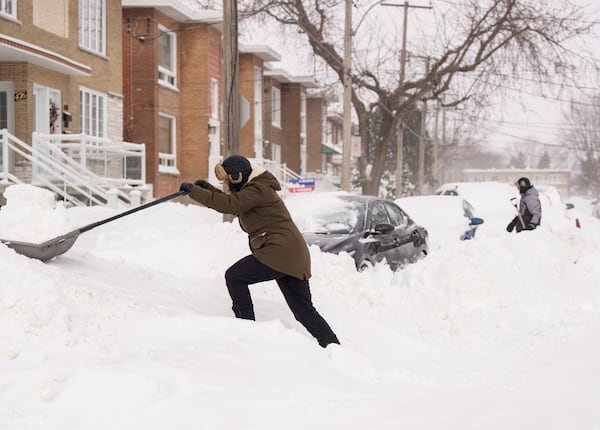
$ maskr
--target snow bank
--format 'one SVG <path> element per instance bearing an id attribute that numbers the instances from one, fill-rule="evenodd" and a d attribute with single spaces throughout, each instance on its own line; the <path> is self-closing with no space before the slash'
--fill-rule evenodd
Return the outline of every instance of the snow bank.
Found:
<path id="1" fill-rule="evenodd" d="M 62 202 L 56 202 L 53 193 L 48 190 L 25 184 L 18 184 L 7 187 L 4 193 L 7 203 L 0 211 L 0 238 L 32 243 L 40 243 L 65 233 L 72 229 L 72 223 Z"/>

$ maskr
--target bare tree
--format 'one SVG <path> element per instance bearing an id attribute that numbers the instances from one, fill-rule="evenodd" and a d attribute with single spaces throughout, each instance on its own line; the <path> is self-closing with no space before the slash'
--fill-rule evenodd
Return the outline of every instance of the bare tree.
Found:
<path id="1" fill-rule="evenodd" d="M 390 79 L 390 60 L 398 57 L 398 44 L 379 44 L 376 55 L 380 62 L 358 61 L 353 71 L 352 104 L 358 120 L 363 149 L 359 165 L 363 193 L 378 194 L 381 180 L 399 122 L 419 101 L 437 99 L 445 106 L 456 106 L 472 98 L 492 93 L 515 78 L 513 87 L 522 82 L 519 78 L 541 82 L 560 77 L 563 83 L 574 84 L 574 66 L 583 59 L 568 48 L 573 38 L 590 32 L 591 23 L 585 20 L 584 11 L 567 0 L 552 3 L 535 0 L 465 0 L 441 2 L 447 9 L 436 12 L 432 27 L 437 29 L 436 36 L 420 49 L 419 56 L 431 58 L 429 70 L 414 67 L 401 84 L 397 78 Z M 240 3 L 240 12 L 247 16 L 269 17 L 285 25 L 295 26 L 306 38 L 315 55 L 322 59 L 342 83 L 344 77 L 340 15 L 344 4 L 339 0 L 248 0 Z M 373 115 L 377 116 L 377 132 L 372 132 Z M 384 52 L 387 45 L 391 52 Z"/>
<path id="2" fill-rule="evenodd" d="M 566 116 L 570 126 L 568 130 L 564 134 L 564 142 L 575 150 L 581 167 L 581 176 L 578 180 L 578 187 L 583 191 L 591 192 L 595 196 L 600 195 L 600 93 L 584 101 L 575 101 L 571 103 L 570 109 Z"/>

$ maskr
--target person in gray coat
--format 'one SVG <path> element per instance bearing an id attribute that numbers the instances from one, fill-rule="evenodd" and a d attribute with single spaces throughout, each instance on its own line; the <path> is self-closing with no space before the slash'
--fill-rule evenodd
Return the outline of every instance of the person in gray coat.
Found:
<path id="1" fill-rule="evenodd" d="M 538 191 L 531 183 L 529 179 L 525 177 L 521 177 L 515 184 L 519 189 L 521 197 L 519 207 L 519 212 L 521 216 L 519 220 L 519 215 L 515 216 L 511 222 L 507 226 L 507 231 L 512 232 L 515 228 L 517 233 L 521 232 L 523 230 L 535 230 L 541 223 L 541 205 Z"/>

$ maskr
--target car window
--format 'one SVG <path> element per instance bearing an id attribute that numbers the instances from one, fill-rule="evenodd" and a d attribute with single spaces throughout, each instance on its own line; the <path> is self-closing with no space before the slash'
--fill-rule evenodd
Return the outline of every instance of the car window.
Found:
<path id="1" fill-rule="evenodd" d="M 377 224 L 387 223 L 388 224 L 391 222 L 389 221 L 386 209 L 383 203 L 375 203 L 371 209 L 371 216 L 370 229 L 374 229 Z"/>
<path id="2" fill-rule="evenodd" d="M 390 223 L 395 226 L 400 226 L 404 224 L 405 222 L 405 218 L 401 210 L 397 206 L 390 204 L 385 204 L 385 206 L 388 212 L 389 218 L 391 222 Z"/>
<path id="3" fill-rule="evenodd" d="M 470 219 L 473 218 L 474 209 L 473 208 L 467 201 L 463 200 L 463 204 L 464 216 Z"/>
<path id="4" fill-rule="evenodd" d="M 361 202 L 333 197 L 321 196 L 314 196 L 309 205 L 302 205 L 303 200 L 290 199 L 286 203 L 294 221 L 302 233 L 331 234 L 348 234 L 361 231 L 364 225 L 364 221 L 365 205 Z"/>

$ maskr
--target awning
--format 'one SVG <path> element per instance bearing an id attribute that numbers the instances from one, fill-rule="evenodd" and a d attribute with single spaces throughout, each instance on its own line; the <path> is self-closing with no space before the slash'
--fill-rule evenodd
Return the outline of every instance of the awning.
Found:
<path id="1" fill-rule="evenodd" d="M 343 153 L 339 150 L 331 146 L 324 144 L 322 144 L 322 150 L 321 152 L 325 154 L 341 154 Z"/>
<path id="2" fill-rule="evenodd" d="M 0 58 L 2 62 L 23 62 L 35 64 L 46 69 L 51 70 L 67 75 L 90 76 L 92 71 L 91 67 L 79 63 L 57 53 L 18 39 L 13 38 L 6 35 L 0 34 Z"/>

